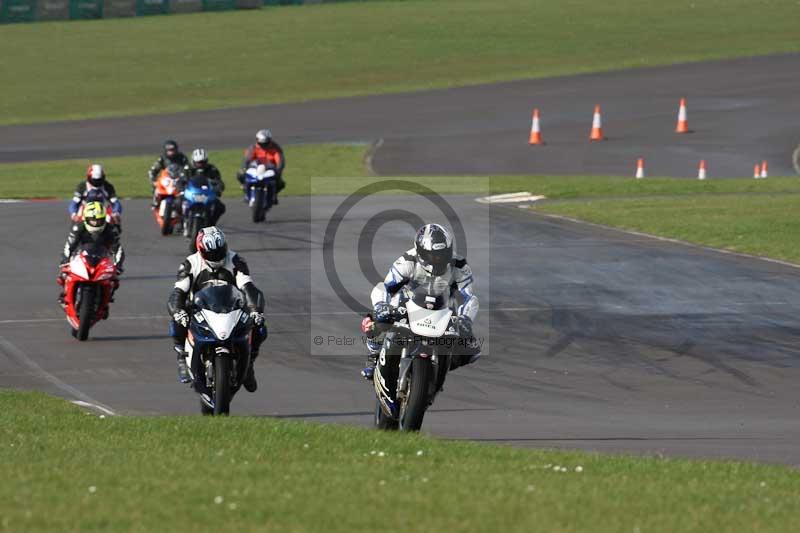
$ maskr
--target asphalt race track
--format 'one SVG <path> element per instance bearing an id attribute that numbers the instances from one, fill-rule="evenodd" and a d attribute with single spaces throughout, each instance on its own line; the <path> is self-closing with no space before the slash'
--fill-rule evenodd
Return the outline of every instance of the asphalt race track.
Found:
<path id="1" fill-rule="evenodd" d="M 515 208 L 488 207 L 469 197 L 446 197 L 462 221 L 483 307 L 475 328 L 486 339 L 485 356 L 477 365 L 455 371 L 425 421 L 424 429 L 438 436 L 546 447 L 563 446 L 596 450 L 735 457 L 800 465 L 798 408 L 800 269 L 553 219 Z M 164 305 L 187 242 L 181 237 L 161 238 L 143 200 L 126 202 L 124 241 L 129 255 L 112 317 L 94 328 L 86 344 L 72 339 L 56 301 L 55 265 L 67 226 L 64 202 L 30 202 L 2 205 L 0 223 L 37 237 L 35 246 L 12 231 L 1 235 L 4 275 L 0 281 L 0 387 L 33 388 L 106 406 L 117 413 L 197 414 L 199 400 L 176 380 Z M 343 198 L 286 198 L 269 216 L 267 225 L 253 226 L 238 199 L 228 197 L 229 213 L 222 219 L 232 245 L 248 259 L 255 278 L 267 295 L 271 336 L 257 368 L 261 388 L 253 395 L 242 392 L 234 399 L 233 412 L 369 425 L 374 404 L 371 388 L 357 376 L 364 358 L 357 331 L 360 318 L 330 289 L 321 253 L 328 223 Z M 443 219 L 427 201 L 399 196 L 372 196 L 345 215 L 335 237 L 336 269 L 345 289 L 364 304 L 374 277 L 362 275 L 357 248 L 364 229 L 380 226 L 372 241 L 376 269 L 382 272 L 411 241 L 413 221 L 386 223 L 386 217 L 409 218 L 394 211 L 414 206 L 413 215 Z M 355 339 L 354 346 L 339 346 L 327 336 Z M 316 335 L 326 339 L 321 347 L 314 344 Z"/>
<path id="2" fill-rule="evenodd" d="M 376 173 L 391 175 L 487 174 L 633 174 L 637 157 L 645 157 L 649 176 L 695 177 L 699 160 L 707 159 L 709 177 L 752 176 L 753 163 L 767 159 L 772 175 L 793 175 L 792 152 L 800 141 L 797 119 L 800 114 L 800 54 L 782 55 L 524 81 L 434 91 L 132 118 L 107 119 L 26 126 L 0 127 L 0 162 L 65 158 L 157 153 L 164 138 L 178 138 L 186 149 L 199 144 L 214 149 L 247 146 L 259 127 L 270 127 L 281 143 L 362 142 L 385 141 L 372 160 Z M 527 146 L 532 107 L 541 108 L 545 147 Z M 589 144 L 588 137 L 594 104 L 602 104 L 606 142 Z M 688 97 L 690 135 L 674 135 L 679 98 Z"/>
<path id="3" fill-rule="evenodd" d="M 800 268 L 543 217 L 527 210 L 478 204 L 473 197 L 446 196 L 462 224 L 482 306 L 475 329 L 486 341 L 481 362 L 453 373 L 425 422 L 424 430 L 439 436 L 531 446 L 740 458 L 800 465 L 799 394 Z M 213 149 L 247 145 L 258 126 L 269 125 L 282 143 L 384 140 L 372 159 L 376 172 L 385 174 L 576 173 L 613 174 L 632 172 L 636 156 L 647 157 L 649 175 L 693 176 L 699 158 L 708 159 L 710 177 L 745 175 L 756 160 L 769 159 L 771 174 L 791 174 L 790 153 L 798 141 L 800 54 L 424 92 L 164 116 L 0 128 L 0 162 L 156 152 L 163 138 L 175 136 L 186 146 L 206 144 Z M 238 198 L 226 197 L 229 210 L 221 221 L 233 248 L 246 256 L 257 283 L 267 294 L 270 338 L 257 365 L 260 390 L 234 399 L 233 414 L 252 414 L 370 425 L 374 404 L 372 389 L 357 376 L 364 357 L 358 330 L 360 317 L 330 285 L 331 263 L 347 292 L 363 306 L 376 277 L 410 244 L 416 219 L 443 220 L 439 207 L 414 197 L 371 196 L 340 217 L 334 216 L 344 197 L 286 198 L 268 217 L 267 225 L 253 225 Z M 126 270 L 110 319 L 96 326 L 85 344 L 71 338 L 56 299 L 55 268 L 67 229 L 66 202 L 0 203 L 2 275 L 0 282 L 0 387 L 32 388 L 103 406 L 119 414 L 197 414 L 198 399 L 176 380 L 164 305 L 187 244 L 182 237 L 161 238 L 144 201 L 125 201 Z M 602 103 L 608 142 L 592 145 L 586 140 L 594 103 Z M 541 107 L 546 147 L 532 148 L 526 145 L 532 106 Z M 672 134 L 679 97 L 688 97 L 691 136 Z M 335 263 L 322 260 L 324 242 L 333 243 Z M 335 236 L 327 232 L 331 220 L 342 220 Z"/>

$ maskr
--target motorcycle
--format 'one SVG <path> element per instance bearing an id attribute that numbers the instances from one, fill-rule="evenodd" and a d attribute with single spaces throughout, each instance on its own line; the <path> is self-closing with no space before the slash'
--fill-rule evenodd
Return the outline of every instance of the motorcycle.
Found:
<path id="1" fill-rule="evenodd" d="M 276 173 L 275 168 L 269 168 L 264 165 L 251 166 L 246 172 L 245 177 L 245 198 L 252 211 L 252 220 L 256 223 L 265 221 L 266 216 L 266 212 L 274 205 L 277 192 Z"/>
<path id="2" fill-rule="evenodd" d="M 195 176 L 189 180 L 184 191 L 185 212 L 185 226 L 184 233 L 189 239 L 189 248 L 191 253 L 196 252 L 196 236 L 199 231 L 210 224 L 211 216 L 210 210 L 212 206 L 217 199 L 217 193 L 204 176 Z"/>
<path id="3" fill-rule="evenodd" d="M 80 341 L 85 341 L 88 337 L 89 329 L 100 320 L 108 319 L 109 308 L 113 293 L 119 285 L 117 269 L 105 248 L 97 245 L 84 245 L 74 254 L 66 265 L 62 265 L 58 284 L 64 285 L 64 301 L 63 306 L 67 320 L 72 329 L 72 335 Z"/>
<path id="4" fill-rule="evenodd" d="M 182 193 L 179 189 L 179 176 L 174 169 L 168 168 L 161 171 L 155 182 L 156 206 L 152 208 L 154 217 L 161 230 L 161 234 L 165 236 L 173 233 L 176 225 L 180 223 L 182 215 L 181 210 L 181 201 Z"/>
<path id="5" fill-rule="evenodd" d="M 418 288 L 404 305 L 393 310 L 392 323 L 388 330 L 376 365 L 373 383 L 377 399 L 374 422 L 378 429 L 410 431 L 418 431 L 421 427 L 425 413 L 443 387 L 459 337 L 458 329 L 453 322 L 454 313 L 448 304 L 448 296 L 430 286 Z"/>
<path id="6" fill-rule="evenodd" d="M 187 366 L 189 370 L 194 390 L 201 396 L 201 412 L 205 415 L 229 415 L 231 400 L 241 386 L 250 362 L 250 354 L 252 322 L 244 308 L 243 294 L 234 286 L 226 284 L 206 287 L 197 293 L 193 300 L 189 329 L 185 345 Z"/>

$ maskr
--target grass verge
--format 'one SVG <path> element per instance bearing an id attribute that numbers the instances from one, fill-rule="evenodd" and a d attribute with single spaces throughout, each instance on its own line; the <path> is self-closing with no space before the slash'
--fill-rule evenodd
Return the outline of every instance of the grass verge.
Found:
<path id="1" fill-rule="evenodd" d="M 308 194 L 310 177 L 330 177 L 330 188 L 335 191 L 337 180 L 344 178 L 362 178 L 368 175 L 363 161 L 367 148 L 363 145 L 324 145 L 301 145 L 284 147 L 288 166 L 286 172 L 287 188 L 282 194 Z M 87 165 L 99 161 L 75 159 L 70 160 L 12 164 L 0 164 L 0 198 L 39 198 L 48 197 L 67 198 L 71 196 L 77 183 L 82 181 Z M 151 156 L 130 156 L 100 159 L 106 168 L 108 178 L 114 185 L 120 197 L 150 197 L 152 193 L 147 171 L 157 156 L 156 152 Z M 234 174 L 241 163 L 243 150 L 238 149 L 210 152 L 210 161 L 219 167 L 231 195 L 239 188 Z"/>
<path id="2" fill-rule="evenodd" d="M 718 248 L 779 259 L 800 264 L 800 222 L 795 215 L 800 209 L 800 196 L 771 194 L 746 196 L 733 194 L 720 196 L 711 195 L 658 198 L 599 199 L 543 204 L 536 207 L 538 211 L 572 217 L 598 223 L 677 239 Z"/>
<path id="3" fill-rule="evenodd" d="M 120 115 L 129 115 L 271 103 L 454 86 L 506 80 L 799 50 L 796 0 L 770 0 L 767 6 L 747 0 L 676 0 L 664 2 L 569 0 L 504 0 L 501 7 L 495 0 L 415 0 L 408 1 L 335 4 L 176 16 L 45 23 L 3 26 L 0 42 L 0 71 L 14 74 L 4 77 L 0 113 L 0 123 L 21 123 Z"/>
<path id="4" fill-rule="evenodd" d="M 733 462 L 606 456 L 575 452 L 538 451 L 432 439 L 424 436 L 383 433 L 357 428 L 252 417 L 213 419 L 198 417 L 97 417 L 61 400 L 38 393 L 0 391 L 0 476 L 0 528 L 11 531 L 130 531 L 190 531 L 200 522 L 205 530 L 341 531 L 374 530 L 565 531 L 791 531 L 800 520 L 799 472 L 785 467 Z"/>

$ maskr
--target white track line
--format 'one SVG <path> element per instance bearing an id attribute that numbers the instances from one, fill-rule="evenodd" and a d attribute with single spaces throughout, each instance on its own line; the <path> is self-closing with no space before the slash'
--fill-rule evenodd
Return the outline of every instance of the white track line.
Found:
<path id="1" fill-rule="evenodd" d="M 28 356 L 27 354 L 4 338 L 0 336 L 0 349 L 19 363 L 29 368 L 32 372 L 68 394 L 76 398 L 80 401 L 79 405 L 95 408 L 100 411 L 111 416 L 116 414 L 113 410 L 94 399 L 45 370 Z"/>

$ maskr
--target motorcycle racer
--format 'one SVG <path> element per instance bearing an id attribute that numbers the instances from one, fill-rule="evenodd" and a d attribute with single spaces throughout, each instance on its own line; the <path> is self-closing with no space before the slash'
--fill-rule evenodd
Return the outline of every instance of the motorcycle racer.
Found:
<path id="1" fill-rule="evenodd" d="M 122 274 L 125 255 L 120 239 L 120 233 L 117 226 L 106 222 L 106 210 L 102 203 L 96 201 L 87 204 L 83 210 L 83 223 L 73 225 L 67 237 L 61 256 L 59 270 L 63 265 L 68 264 L 73 253 L 83 244 L 95 243 L 107 249 L 112 255 L 118 273 Z M 58 301 L 63 302 L 64 295 L 63 289 Z M 63 284 L 63 277 L 59 277 L 59 284 Z"/>
<path id="2" fill-rule="evenodd" d="M 245 152 L 245 156 L 242 162 L 240 170 L 237 173 L 237 178 L 244 190 L 246 186 L 245 181 L 245 175 L 248 168 L 252 165 L 262 164 L 276 172 L 276 181 L 278 194 L 285 186 L 285 182 L 282 177 L 282 173 L 285 167 L 285 158 L 284 153 L 279 144 L 274 141 L 271 131 L 267 129 L 261 129 L 256 134 L 256 143 L 250 146 Z"/>
<path id="3" fill-rule="evenodd" d="M 155 182 L 162 170 L 173 164 L 181 167 L 179 168 L 186 169 L 189 165 L 189 161 L 185 154 L 179 151 L 178 143 L 173 140 L 166 140 L 163 144 L 163 153 L 158 157 L 149 170 L 148 174 L 154 193 L 153 206 L 156 207 L 155 190 Z"/>
<path id="4" fill-rule="evenodd" d="M 252 364 L 258 356 L 260 347 L 268 334 L 263 312 L 265 305 L 263 293 L 256 287 L 250 275 L 248 266 L 244 259 L 236 253 L 229 250 L 224 233 L 214 225 L 199 231 L 196 240 L 197 252 L 187 257 L 178 268 L 177 279 L 167 304 L 169 313 L 172 317 L 170 328 L 177 354 L 178 377 L 181 384 L 192 381 L 185 361 L 186 353 L 184 349 L 189 325 L 188 303 L 193 298 L 195 293 L 210 285 L 231 284 L 243 292 L 247 309 L 254 326 L 251 344 L 251 354 L 250 365 L 242 383 L 248 392 L 253 392 L 258 388 Z"/>
<path id="5" fill-rule="evenodd" d="M 81 206 L 86 203 L 97 201 L 107 202 L 111 207 L 111 212 L 115 224 L 119 224 L 122 211 L 122 207 L 117 196 L 114 186 L 107 181 L 105 172 L 103 166 L 99 164 L 93 164 L 88 167 L 86 173 L 86 180 L 81 182 L 77 185 L 68 208 L 72 222 L 79 223 L 81 218 Z"/>
<path id="6" fill-rule="evenodd" d="M 457 307 L 453 322 L 464 342 L 459 345 L 464 347 L 452 358 L 451 369 L 475 362 L 480 356 L 480 346 L 472 331 L 472 324 L 479 308 L 479 301 L 473 290 L 474 286 L 473 274 L 465 258 L 453 255 L 453 241 L 445 228 L 437 224 L 427 224 L 417 231 L 414 247 L 408 250 L 394 262 L 384 281 L 373 288 L 371 295 L 373 313 L 362 320 L 362 330 L 367 336 L 368 355 L 366 365 L 361 374 L 366 379 L 372 381 L 378 355 L 382 347 L 386 331 L 393 320 L 393 310 L 409 299 L 414 289 L 423 284 L 434 283 L 450 287 L 451 306 L 456 307 L 459 295 L 461 303 Z"/>

